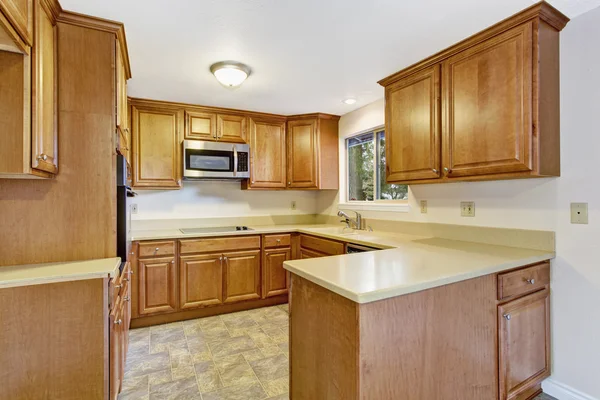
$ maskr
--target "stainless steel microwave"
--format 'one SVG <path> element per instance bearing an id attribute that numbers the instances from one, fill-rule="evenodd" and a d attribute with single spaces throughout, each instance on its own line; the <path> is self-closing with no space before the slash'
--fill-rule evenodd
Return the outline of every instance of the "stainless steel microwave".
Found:
<path id="1" fill-rule="evenodd" d="M 187 179 L 242 179 L 249 178 L 249 145 L 245 144 L 240 144 L 194 140 L 185 140 L 183 147 L 183 176 Z"/>

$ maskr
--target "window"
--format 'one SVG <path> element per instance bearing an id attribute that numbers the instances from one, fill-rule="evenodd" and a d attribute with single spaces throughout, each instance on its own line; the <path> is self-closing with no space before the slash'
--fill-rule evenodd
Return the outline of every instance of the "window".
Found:
<path id="1" fill-rule="evenodd" d="M 366 133 L 357 135 L 346 139 L 348 176 L 347 175 L 348 201 L 372 201 L 395 200 L 407 200 L 408 196 L 408 189 L 407 185 L 386 184 L 385 167 L 385 135 L 383 130 L 379 129 Z"/>

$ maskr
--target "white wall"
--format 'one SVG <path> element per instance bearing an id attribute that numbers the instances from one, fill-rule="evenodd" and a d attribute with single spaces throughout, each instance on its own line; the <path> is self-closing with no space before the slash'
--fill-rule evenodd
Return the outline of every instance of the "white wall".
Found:
<path id="1" fill-rule="evenodd" d="M 139 190 L 137 197 L 131 199 L 131 203 L 138 204 L 138 214 L 131 215 L 133 220 L 161 219 L 187 219 L 213 217 L 257 216 L 303 214 L 316 214 L 316 192 L 304 191 L 241 191 L 239 182 L 204 182 L 184 181 L 182 190 Z M 296 210 L 291 211 L 291 201 L 296 201 Z"/>
<path id="2" fill-rule="evenodd" d="M 405 213 L 362 212 L 368 217 L 415 221 L 531 229 L 552 230 L 557 233 L 557 257 L 553 264 L 552 298 L 553 372 L 552 380 L 576 389 L 600 400 L 600 182 L 598 165 L 600 161 L 600 68 L 600 7 L 572 20 L 561 34 L 561 178 L 411 186 L 410 195 L 411 212 Z M 383 100 L 343 116 L 340 122 L 340 137 L 384 124 Z M 569 219 L 569 202 L 589 202 L 589 225 L 571 225 Z M 318 206 L 323 212 L 335 213 L 337 209 L 337 198 L 335 194 L 319 194 Z M 460 200 L 476 201 L 476 218 L 460 218 L 459 205 Z M 422 199 L 428 200 L 428 214 L 420 214 L 418 203 Z"/>

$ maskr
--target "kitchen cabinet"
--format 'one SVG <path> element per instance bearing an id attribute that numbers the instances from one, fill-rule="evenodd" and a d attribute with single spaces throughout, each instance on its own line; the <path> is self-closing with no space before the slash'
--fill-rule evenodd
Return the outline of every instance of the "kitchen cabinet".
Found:
<path id="1" fill-rule="evenodd" d="M 247 117 L 243 115 L 217 114 L 217 140 L 225 142 L 240 143 L 247 143 Z"/>
<path id="2" fill-rule="evenodd" d="M 386 178 L 389 183 L 439 183 L 457 181 L 473 181 L 554 176 L 560 176 L 559 34 L 569 19 L 543 1 L 433 56 L 380 81 L 386 92 Z"/>
<path id="3" fill-rule="evenodd" d="M 143 101 L 132 101 L 131 105 L 132 117 L 133 167 L 133 187 L 143 189 L 177 189 L 181 188 L 182 170 L 181 160 L 182 154 L 181 136 L 183 129 L 183 111 L 176 107 L 162 106 L 158 107 Z"/>
<path id="4" fill-rule="evenodd" d="M 285 119 L 250 117 L 250 133 L 249 137 L 250 151 L 250 179 L 241 184 L 243 188 L 258 189 L 256 188 L 269 189 L 285 189 L 287 185 L 286 183 L 287 171 L 286 132 Z"/>
<path id="5" fill-rule="evenodd" d="M 212 254 L 185 256 L 181 256 L 179 264 L 180 286 L 179 290 L 180 296 L 180 309 L 182 310 L 222 304 L 223 298 L 223 254 Z"/>
<path id="6" fill-rule="evenodd" d="M 248 300 L 257 299 L 261 298 L 261 279 L 260 256 L 260 250 L 248 250 L 250 251 L 229 252 L 223 254 L 224 270 L 224 303 L 230 303 Z"/>
<path id="7" fill-rule="evenodd" d="M 155 258 L 140 259 L 138 262 L 138 271 L 139 275 L 138 280 L 138 293 L 139 315 L 170 312 L 177 310 L 177 270 L 174 257 L 159 257 Z"/>
<path id="8" fill-rule="evenodd" d="M 386 149 L 386 175 L 388 181 L 402 181 L 416 179 L 431 179 L 440 177 L 441 131 L 441 122 L 439 105 L 440 95 L 440 65 L 435 65 L 418 73 L 398 81 L 386 88 Z"/>
<path id="9" fill-rule="evenodd" d="M 338 189 L 339 185 L 338 166 L 338 123 L 339 117 L 322 114 L 312 114 L 289 117 L 287 125 L 287 167 L 288 189 Z"/>
<path id="10" fill-rule="evenodd" d="M 216 114 L 211 112 L 193 111 L 185 110 L 185 117 L 186 124 L 185 129 L 185 139 L 214 141 L 217 140 L 216 119 Z"/>
<path id="11" fill-rule="evenodd" d="M 345 253 L 345 245 L 344 243 L 333 240 L 326 239 L 314 236 L 306 235 L 302 234 L 300 237 L 300 244 L 301 250 L 307 250 L 319 253 L 325 255 L 340 255 Z"/>
<path id="12" fill-rule="evenodd" d="M 116 39 L 116 83 L 117 111 L 116 120 L 117 122 L 118 144 L 117 148 L 120 154 L 122 154 L 130 165 L 132 161 L 131 154 L 131 131 L 129 125 L 129 110 L 127 94 L 127 81 L 129 77 L 125 63 L 125 57 L 122 51 L 120 42 Z"/>
<path id="13" fill-rule="evenodd" d="M 123 346 L 124 332 L 122 328 L 123 326 L 123 315 L 122 298 L 119 296 L 111 311 L 109 315 L 109 345 L 110 349 L 109 362 L 109 374 L 110 380 L 109 382 L 110 400 L 116 400 L 120 391 L 122 380 L 124 373 L 122 363 L 122 359 L 125 355 L 123 352 L 124 348 Z"/>
<path id="14" fill-rule="evenodd" d="M 328 254 L 322 253 L 304 248 L 300 248 L 300 259 L 306 259 L 324 257 L 330 256 Z"/>
<path id="15" fill-rule="evenodd" d="M 500 399 L 507 400 L 522 398 L 524 393 L 533 388 L 550 375 L 550 342 L 549 291 L 548 288 L 502 305 L 498 306 L 499 344 L 499 371 Z"/>
<path id="16" fill-rule="evenodd" d="M 269 297 L 287 293 L 288 285 L 288 276 L 287 272 L 283 267 L 283 263 L 291 259 L 291 247 L 285 247 L 283 248 L 279 248 L 265 249 L 263 259 L 263 280 L 262 284 L 263 290 L 263 297 Z"/>
<path id="17" fill-rule="evenodd" d="M 38 0 L 2 0 L 0 3 L 0 14 L 4 14 L 5 18 L 10 22 L 14 30 L 19 34 L 21 39 L 29 46 L 35 45 L 33 40 L 34 36 L 34 1 L 37 3 Z"/>

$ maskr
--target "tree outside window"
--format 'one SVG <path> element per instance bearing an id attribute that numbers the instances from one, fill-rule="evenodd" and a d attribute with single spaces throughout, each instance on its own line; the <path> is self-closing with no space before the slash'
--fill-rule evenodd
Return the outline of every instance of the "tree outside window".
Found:
<path id="1" fill-rule="evenodd" d="M 386 184 L 385 169 L 385 135 L 383 129 L 370 132 L 351 137 L 346 140 L 347 154 L 348 175 L 347 179 L 348 185 L 348 201 L 406 200 L 408 197 L 408 189 L 407 185 Z"/>

